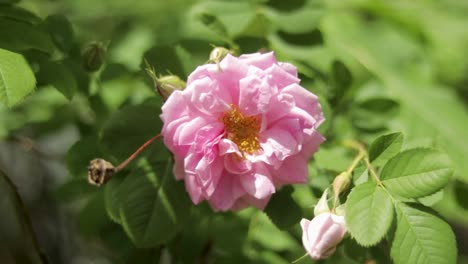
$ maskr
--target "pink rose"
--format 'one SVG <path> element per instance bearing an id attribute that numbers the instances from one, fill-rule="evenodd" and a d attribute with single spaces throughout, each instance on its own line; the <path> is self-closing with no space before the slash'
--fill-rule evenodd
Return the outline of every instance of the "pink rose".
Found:
<path id="1" fill-rule="evenodd" d="M 276 189 L 284 184 L 305 183 L 308 175 L 307 166 L 308 160 L 324 140 L 317 130 L 324 118 L 316 96 L 299 85 L 296 68 L 292 64 L 277 62 L 273 52 L 263 54 L 257 53 L 235 57 L 229 54 L 218 64 L 207 64 L 200 66 L 189 76 L 186 89 L 182 91 L 174 91 L 162 107 L 162 113 L 164 142 L 173 154 L 175 159 L 174 172 L 176 178 L 184 180 L 187 191 L 195 205 L 206 199 L 215 211 L 238 210 L 251 205 L 263 209 Z"/>
<path id="2" fill-rule="evenodd" d="M 300 223 L 303 233 L 302 238 L 303 246 L 311 257 L 315 260 L 323 259 L 328 257 L 336 250 L 336 246 L 341 242 L 347 231 L 344 217 L 327 212 L 319 214 L 310 221 L 306 219 L 302 219 Z"/>

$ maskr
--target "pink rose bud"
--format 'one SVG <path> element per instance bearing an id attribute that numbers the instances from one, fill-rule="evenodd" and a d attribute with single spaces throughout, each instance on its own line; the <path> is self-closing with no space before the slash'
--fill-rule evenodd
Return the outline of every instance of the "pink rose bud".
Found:
<path id="1" fill-rule="evenodd" d="M 329 257 L 336 249 L 336 247 L 342 240 L 347 231 L 345 224 L 344 216 L 340 216 L 330 213 L 321 213 L 310 221 L 306 219 L 302 219 L 300 223 L 303 231 L 302 242 L 306 250 L 313 260 L 317 260 Z"/>

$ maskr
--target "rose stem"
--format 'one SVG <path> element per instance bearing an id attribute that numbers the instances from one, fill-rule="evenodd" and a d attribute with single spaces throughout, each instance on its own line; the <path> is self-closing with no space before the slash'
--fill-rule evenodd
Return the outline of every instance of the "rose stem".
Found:
<path id="1" fill-rule="evenodd" d="M 153 137 L 147 141 L 142 145 L 132 154 L 124 161 L 118 165 L 115 169 L 115 172 L 117 172 L 123 169 L 124 168 L 135 158 L 149 145 L 152 143 L 161 136 L 161 134 L 157 134 L 157 135 Z"/>

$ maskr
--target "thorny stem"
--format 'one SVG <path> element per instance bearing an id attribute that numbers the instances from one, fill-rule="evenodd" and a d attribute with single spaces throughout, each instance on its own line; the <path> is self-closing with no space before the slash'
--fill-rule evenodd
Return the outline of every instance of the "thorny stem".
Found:
<path id="1" fill-rule="evenodd" d="M 147 141 L 142 145 L 132 154 L 124 161 L 118 165 L 115 169 L 115 173 L 121 170 L 126 167 L 129 163 L 141 153 L 146 147 L 152 143 L 161 136 L 161 134 L 157 134 L 157 135 L 153 137 Z"/>

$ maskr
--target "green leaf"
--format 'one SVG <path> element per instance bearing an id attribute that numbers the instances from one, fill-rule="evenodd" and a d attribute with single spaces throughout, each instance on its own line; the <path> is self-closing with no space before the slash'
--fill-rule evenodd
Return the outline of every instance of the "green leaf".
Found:
<path id="1" fill-rule="evenodd" d="M 275 9 L 277 9 L 284 12 L 290 12 L 296 10 L 300 10 L 305 5 L 307 1 L 305 0 L 292 0 L 288 1 L 278 0 L 271 0 L 267 2 L 267 5 Z"/>
<path id="2" fill-rule="evenodd" d="M 455 181 L 454 186 L 454 195 L 455 197 L 458 202 L 458 204 L 466 210 L 468 210 L 468 203 L 465 201 L 468 201 L 468 183 L 458 182 L 460 181 Z"/>
<path id="3" fill-rule="evenodd" d="M 273 195 L 265 209 L 265 212 L 274 224 L 280 229 L 286 229 L 296 224 L 300 221 L 302 214 L 301 209 L 292 197 L 293 188 L 290 186 L 285 186 Z"/>
<path id="4" fill-rule="evenodd" d="M 32 71 L 28 64 L 22 55 L 5 50 L 0 49 L 0 102 L 10 107 L 15 105 L 28 94 L 34 90 L 36 84 L 36 80 Z"/>
<path id="5" fill-rule="evenodd" d="M 397 223 L 396 230 L 391 247 L 391 256 L 396 264 L 405 263 L 423 264 L 424 263 L 456 263 L 457 254 L 456 249 L 456 244 L 454 235 L 449 225 L 445 222 L 431 214 L 417 209 L 402 203 L 395 204 L 397 215 Z"/>
<path id="6" fill-rule="evenodd" d="M 352 84 L 353 78 L 352 80 L 352 75 L 350 71 L 343 62 L 339 61 L 340 60 L 336 60 L 332 62 L 331 75 L 331 79 L 332 87 L 334 91 L 334 98 L 338 99 L 338 100 L 342 99 L 342 98 L 346 92 L 347 88 L 348 90 Z"/>
<path id="7" fill-rule="evenodd" d="M 75 78 L 72 72 L 66 66 L 59 62 L 45 61 L 41 62 L 39 72 L 37 73 L 38 81 L 38 85 L 48 84 L 52 85 L 59 91 L 69 100 L 71 100 L 77 90 L 77 83 Z"/>
<path id="8" fill-rule="evenodd" d="M 434 205 L 438 202 L 442 200 L 444 196 L 444 189 L 441 190 L 436 192 L 430 195 L 416 199 L 416 200 L 425 206 L 430 207 Z"/>
<path id="9" fill-rule="evenodd" d="M 38 25 L 41 21 L 41 19 L 34 14 L 24 9 L 15 6 L 1 5 L 0 8 L 0 18 L 6 18 L 19 21 L 28 23 L 32 25 Z"/>
<path id="10" fill-rule="evenodd" d="M 120 161 L 124 160 L 145 142 L 160 132 L 162 127 L 162 122 L 159 116 L 161 112 L 161 107 L 162 101 L 158 98 L 152 98 L 140 105 L 132 106 L 127 106 L 116 112 L 108 119 L 103 128 L 101 144 L 106 151 L 114 156 Z M 161 153 L 168 152 L 164 148 L 160 148 Z M 156 147 L 154 145 L 149 147 L 150 148 Z"/>
<path id="11" fill-rule="evenodd" d="M 119 198 L 122 199 L 120 213 L 121 222 L 126 232 L 135 244 L 139 247 L 153 247 L 166 242 L 177 234 L 183 226 L 185 222 L 190 216 L 190 205 L 191 203 L 185 190 L 182 182 L 177 182 L 171 172 L 173 163 L 169 162 L 169 156 L 167 163 L 159 166 L 150 165 L 149 161 L 141 160 L 140 166 L 145 167 L 146 172 L 139 174 L 135 173 L 127 176 L 121 185 L 119 192 L 123 195 Z"/>
<path id="12" fill-rule="evenodd" d="M 106 228 L 111 222 L 107 216 L 105 210 L 103 192 L 96 192 L 89 200 L 82 210 L 80 212 L 77 219 L 80 232 L 84 235 L 88 237 L 92 237 L 100 233 L 100 231 Z"/>
<path id="13" fill-rule="evenodd" d="M 144 57 L 151 65 L 155 65 L 155 68 L 157 75 L 162 75 L 173 74 L 182 77 L 188 76 L 188 73 L 184 71 L 184 67 L 180 57 L 175 47 L 171 46 L 155 46 L 145 52 Z"/>
<path id="14" fill-rule="evenodd" d="M 71 146 L 67 154 L 67 166 L 68 170 L 73 177 L 82 178 L 87 178 L 87 168 L 91 160 L 97 158 L 105 158 L 101 149 L 99 143 L 97 136 L 89 136 L 81 139 Z"/>
<path id="15" fill-rule="evenodd" d="M 105 185 L 104 194 L 104 198 L 106 210 L 110 218 L 117 223 L 121 223 L 120 212 L 122 202 L 122 198 L 127 194 L 120 192 L 120 188 L 125 179 L 121 172 L 112 177 L 112 179 Z"/>
<path id="16" fill-rule="evenodd" d="M 403 134 L 399 132 L 388 134 L 379 137 L 373 141 L 369 148 L 369 159 L 374 166 L 380 166 L 384 164 L 391 158 L 397 154 L 400 150 L 403 143 Z"/>
<path id="17" fill-rule="evenodd" d="M 315 160 L 316 160 L 319 167 L 325 169 L 338 172 L 345 170 L 352 162 L 352 158 L 347 155 L 348 154 L 346 149 L 341 147 L 331 147 L 329 148 L 321 147 L 318 152 L 314 156 Z"/>
<path id="18" fill-rule="evenodd" d="M 383 97 L 375 97 L 367 99 L 356 104 L 351 110 L 351 116 L 353 120 L 353 124 L 357 127 L 364 130 L 379 130 L 386 127 L 391 119 L 395 117 L 398 112 L 399 108 L 398 102 L 389 98 Z"/>
<path id="19" fill-rule="evenodd" d="M 293 250 L 297 246 L 297 242 L 293 238 L 289 232 L 279 230 L 263 213 L 259 212 L 260 213 L 255 214 L 249 228 L 249 237 L 253 240 L 269 250 L 278 251 Z"/>
<path id="20" fill-rule="evenodd" d="M 82 178 L 74 178 L 62 185 L 54 191 L 54 197 L 60 202 L 72 202 L 80 198 L 87 197 L 91 194 L 95 193 L 98 189 L 94 186 L 90 185 L 86 179 Z"/>
<path id="21" fill-rule="evenodd" d="M 382 170 L 381 175 L 381 179 L 385 187 L 394 194 L 407 198 L 416 198 L 429 195 L 443 188 L 448 182 L 452 173 L 451 163 L 448 156 L 434 149 L 422 148 L 417 148 L 402 152 L 389 160 Z"/>
<path id="22" fill-rule="evenodd" d="M 20 1 L 18 0 L 0 0 L 0 4 L 10 4 L 15 3 Z"/>
<path id="23" fill-rule="evenodd" d="M 349 195 L 346 204 L 346 223 L 349 231 L 352 236 L 359 244 L 367 247 L 375 245 L 384 237 L 388 230 L 392 221 L 393 215 L 393 209 L 391 197 L 389 195 L 382 187 L 376 185 L 372 182 L 367 182 L 369 183 L 362 184 L 354 188 Z"/>
<path id="24" fill-rule="evenodd" d="M 61 15 L 50 15 L 44 21 L 45 25 L 51 36 L 53 41 L 58 48 L 63 52 L 68 53 L 71 49 L 73 45 L 74 39 L 74 34 L 73 29 L 71 24 L 65 16 Z"/>
<path id="25" fill-rule="evenodd" d="M 246 1 L 204 1 L 194 7 L 194 12 L 199 20 L 201 15 L 206 14 L 212 17 L 207 19 L 202 24 L 209 28 L 211 32 L 216 32 L 216 34 L 224 40 L 230 41 L 229 37 L 234 37 L 240 34 L 246 30 L 254 19 L 255 19 L 256 15 L 255 5 Z M 190 21 L 188 22 L 194 23 L 194 21 Z"/>
<path id="26" fill-rule="evenodd" d="M 2 48 L 14 51 L 22 51 L 30 49 L 34 49 L 50 54 L 54 51 L 54 45 L 49 34 L 39 27 L 21 21 L 17 21 L 10 19 L 0 17 L 0 35 L 2 36 L 0 39 L 0 48 Z"/>
<path id="27" fill-rule="evenodd" d="M 293 46 L 310 48 L 310 46 L 320 45 L 323 44 L 323 37 L 321 33 L 318 29 L 312 31 L 304 33 L 290 33 L 283 31 L 280 30 L 276 32 L 276 35 L 281 39 L 287 43 Z"/>
<path id="28" fill-rule="evenodd" d="M 317 28 L 321 18 L 325 13 L 323 9 L 315 7 L 310 8 L 304 8 L 296 10 L 298 11 L 288 13 L 273 11 L 275 10 L 265 10 L 267 16 L 271 21 L 271 22 L 276 28 L 285 32 L 292 33 L 304 33 L 312 31 Z"/>
<path id="29" fill-rule="evenodd" d="M 229 37 L 227 30 L 223 23 L 214 15 L 206 13 L 202 13 L 201 15 L 200 13 L 200 19 L 202 23 L 214 31 L 214 32 L 222 37 Z"/>
<path id="30" fill-rule="evenodd" d="M 333 12 L 328 15 L 326 19 L 322 20 L 322 30 L 327 37 L 327 44 L 336 52 L 361 65 L 371 74 L 383 82 L 387 92 L 400 102 L 402 110 L 406 112 L 409 117 L 404 119 L 400 117 L 402 128 L 407 140 L 412 139 L 419 139 L 423 136 L 437 138 L 437 146 L 446 152 L 454 162 L 456 171 L 455 176 L 468 183 L 468 163 L 465 159 L 468 155 L 467 143 L 460 141 L 465 137 L 468 130 L 468 112 L 463 102 L 450 87 L 441 86 L 435 83 L 433 78 L 434 74 L 431 70 L 423 80 L 415 71 L 434 68 L 432 64 L 427 65 L 423 64 L 432 53 L 425 53 L 425 48 L 416 46 L 421 44 L 416 41 L 417 37 L 402 34 L 394 24 L 382 21 L 370 24 L 363 20 L 362 16 Z M 457 50 L 454 53 L 457 58 L 463 50 Z M 450 50 L 444 45 L 443 52 Z M 457 43 L 449 39 L 450 43 Z M 434 8 L 434 14 L 438 10 Z M 438 33 L 444 30 L 437 30 Z M 387 9 L 386 14 L 390 14 Z"/>

